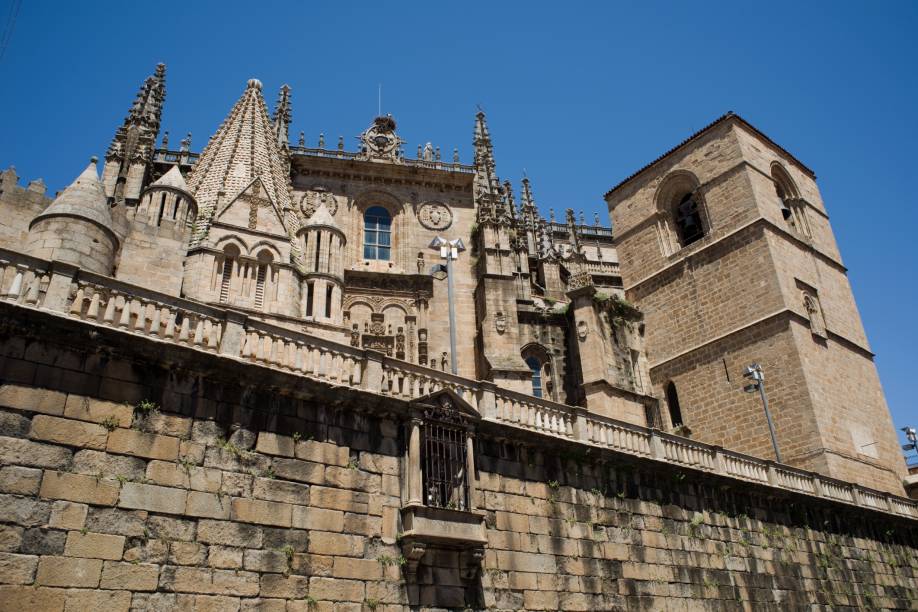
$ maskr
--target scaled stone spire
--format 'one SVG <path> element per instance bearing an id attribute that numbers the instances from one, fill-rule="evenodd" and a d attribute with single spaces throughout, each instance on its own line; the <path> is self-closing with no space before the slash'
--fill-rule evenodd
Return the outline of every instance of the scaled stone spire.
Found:
<path id="1" fill-rule="evenodd" d="M 288 146 L 289 128 L 292 118 L 292 111 L 289 85 L 284 84 L 280 90 L 274 113 L 272 117 L 272 121 L 277 142 L 280 147 L 284 148 Z"/>
<path id="2" fill-rule="evenodd" d="M 281 148 L 278 143 L 262 94 L 262 83 L 256 79 L 251 79 L 242 95 L 208 143 L 188 178 L 188 185 L 198 204 L 199 210 L 191 246 L 195 246 L 206 239 L 215 211 L 224 204 L 233 200 L 253 182 L 259 176 L 268 196 L 285 216 L 288 233 L 296 229 L 289 226 L 295 216 L 292 212 L 289 177 Z"/>
<path id="3" fill-rule="evenodd" d="M 135 201 L 139 198 L 158 135 L 165 96 L 165 65 L 161 63 L 156 66 L 155 72 L 144 81 L 122 126 L 118 128 L 106 154 L 102 180 L 106 196 L 113 198 L 116 203 L 126 200 Z"/>

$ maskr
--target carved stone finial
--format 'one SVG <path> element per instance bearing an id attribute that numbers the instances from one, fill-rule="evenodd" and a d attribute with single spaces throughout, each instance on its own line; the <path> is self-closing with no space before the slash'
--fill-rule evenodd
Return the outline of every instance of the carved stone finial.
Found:
<path id="1" fill-rule="evenodd" d="M 180 151 L 186 152 L 190 150 L 192 139 L 192 133 L 188 132 L 185 138 L 180 141 Z"/>
<path id="2" fill-rule="evenodd" d="M 460 161 L 459 155 L 458 148 L 454 148 L 453 153 L 453 163 L 459 163 Z"/>
<path id="3" fill-rule="evenodd" d="M 339 136 L 339 138 L 337 148 L 340 152 L 344 150 L 344 138 L 343 136 Z"/>
<path id="4" fill-rule="evenodd" d="M 302 147 L 306 146 L 305 145 L 305 134 L 302 130 L 299 134 L 298 145 Z"/>
<path id="5" fill-rule="evenodd" d="M 595 226 L 599 226 L 601 225 L 600 220 L 599 213 L 594 213 L 594 224 Z"/>
<path id="6" fill-rule="evenodd" d="M 551 223 L 555 223 L 556 222 L 554 209 L 550 207 L 549 212 L 549 219 Z"/>
<path id="7" fill-rule="evenodd" d="M 90 157 L 90 163 L 94 164 L 97 163 L 98 159 L 98 157 L 94 155 Z"/>
<path id="8" fill-rule="evenodd" d="M 248 80 L 247 85 L 248 88 L 254 88 L 258 90 L 262 90 L 262 84 L 260 80 L 258 79 L 253 78 Z"/>
<path id="9" fill-rule="evenodd" d="M 324 149 L 325 145 L 325 140 L 324 133 L 320 133 L 319 135 L 318 142 L 318 148 L 323 149 Z"/>
<path id="10" fill-rule="evenodd" d="M 166 149 L 167 147 L 168 149 L 169 137 L 169 131 L 165 131 L 162 140 L 162 148 Z"/>

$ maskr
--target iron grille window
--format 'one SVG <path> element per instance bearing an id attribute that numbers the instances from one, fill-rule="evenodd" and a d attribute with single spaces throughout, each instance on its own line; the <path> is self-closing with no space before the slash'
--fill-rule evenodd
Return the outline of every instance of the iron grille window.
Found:
<path id="1" fill-rule="evenodd" d="M 424 450 L 422 464 L 425 505 L 460 510 L 470 509 L 467 465 L 466 429 L 428 419 L 424 426 Z"/>

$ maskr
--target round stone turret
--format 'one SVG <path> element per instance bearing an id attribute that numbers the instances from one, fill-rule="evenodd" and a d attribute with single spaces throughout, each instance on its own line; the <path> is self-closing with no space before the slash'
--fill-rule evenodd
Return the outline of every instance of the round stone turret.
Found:
<path id="1" fill-rule="evenodd" d="M 197 205 L 193 196 L 191 195 L 178 165 L 174 165 L 164 175 L 147 187 L 141 196 L 139 203 L 134 212 L 135 221 L 158 227 L 165 227 L 173 231 L 176 235 L 184 236 L 191 227 L 197 214 Z"/>
<path id="2" fill-rule="evenodd" d="M 341 324 L 342 312 L 341 308 L 343 289 L 345 235 L 335 222 L 333 217 L 324 203 L 320 203 L 313 214 L 299 230 L 297 234 L 303 256 L 306 274 L 302 293 L 303 297 L 302 315 L 313 320 L 334 324 Z"/>
<path id="3" fill-rule="evenodd" d="M 112 216 L 96 167 L 97 158 L 93 157 L 90 163 L 77 179 L 60 194 L 47 209 L 35 217 L 30 225 L 27 249 L 30 255 L 49 260 L 59 260 L 76 265 L 83 269 L 106 275 L 112 275 L 115 255 L 119 247 L 119 239 L 113 230 Z"/>

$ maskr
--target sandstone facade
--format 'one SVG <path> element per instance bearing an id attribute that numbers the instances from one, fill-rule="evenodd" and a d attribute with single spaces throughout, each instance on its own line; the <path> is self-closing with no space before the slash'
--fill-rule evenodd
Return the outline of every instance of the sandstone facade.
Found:
<path id="1" fill-rule="evenodd" d="M 253 79 L 200 155 L 191 151 L 190 134 L 177 151 L 157 145 L 166 71 L 162 65 L 145 83 L 106 155 L 100 178 L 94 161 L 53 201 L 36 181 L 23 190 L 11 168 L 0 182 L 0 568 L 0 609 L 118 609 L 313 610 L 487 609 L 570 610 L 836 606 L 905 608 L 916 600 L 916 504 L 901 497 L 903 468 L 875 368 L 812 172 L 738 116 L 727 115 L 606 194 L 617 231 L 567 212 L 564 223 L 541 216 L 526 178 L 516 201 L 511 184 L 498 179 L 492 140 L 483 112 L 475 118 L 473 164 L 446 161 L 430 143 L 409 159 L 391 116 L 377 117 L 361 136 L 359 150 L 290 143 L 291 91 L 285 86 L 270 118 L 259 81 Z M 776 463 L 758 398 L 742 393 L 744 366 L 762 364 L 782 455 Z M 455 329 L 449 323 L 448 284 L 455 288 Z"/>

